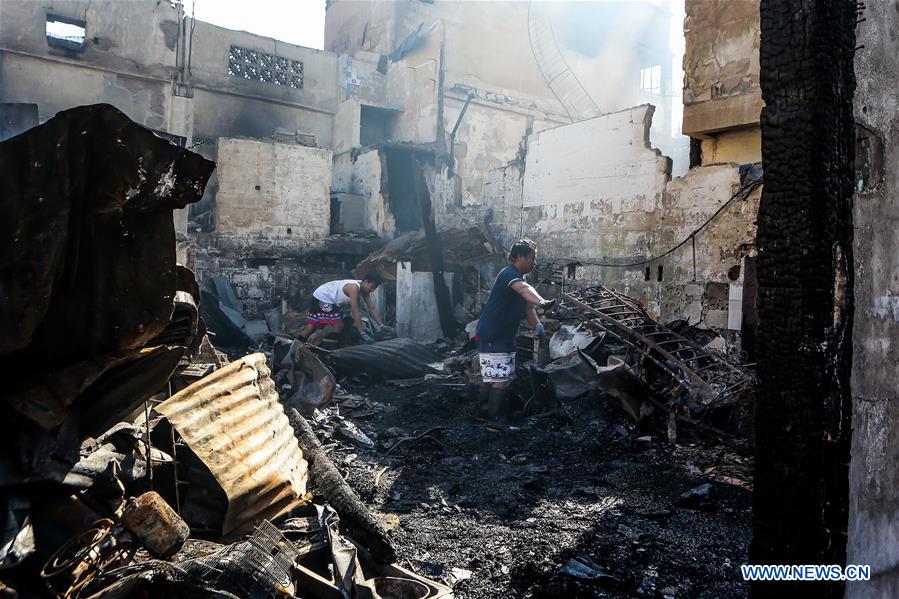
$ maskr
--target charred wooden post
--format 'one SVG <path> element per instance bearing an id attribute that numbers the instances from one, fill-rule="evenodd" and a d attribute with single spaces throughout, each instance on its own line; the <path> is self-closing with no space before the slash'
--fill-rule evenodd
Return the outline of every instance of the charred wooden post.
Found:
<path id="1" fill-rule="evenodd" d="M 353 538 L 364 544 L 374 557 L 385 564 L 395 560 L 395 551 L 386 533 L 350 486 L 345 481 L 329 458 L 321 448 L 321 444 L 309 424 L 296 409 L 291 408 L 287 411 L 289 419 L 304 455 L 309 464 L 309 470 L 312 486 L 323 495 L 340 516 L 341 522 Z"/>
<path id="2" fill-rule="evenodd" d="M 765 106 L 761 114 L 762 148 L 765 182 L 758 217 L 758 368 L 761 382 L 756 411 L 756 458 L 752 562 L 773 564 L 841 564 L 845 562 L 848 500 L 848 468 L 851 431 L 850 386 L 853 291 L 852 191 L 854 151 L 853 98 L 856 3 L 843 0 L 761 0 L 761 84 Z M 807 583 L 760 583 L 754 590 L 767 596 L 786 596 L 811 590 Z M 811 591 L 817 596 L 843 596 L 843 583 L 831 582 Z"/>

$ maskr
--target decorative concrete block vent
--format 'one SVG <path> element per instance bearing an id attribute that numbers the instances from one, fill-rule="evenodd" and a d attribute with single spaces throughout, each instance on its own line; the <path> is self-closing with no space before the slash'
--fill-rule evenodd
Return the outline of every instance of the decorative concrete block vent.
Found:
<path id="1" fill-rule="evenodd" d="M 222 234 L 245 235 L 271 238 L 312 240 L 327 237 L 330 232 L 330 217 L 331 151 L 294 144 L 229 138 L 219 138 L 216 159 L 219 184 L 213 211 L 216 231 Z"/>

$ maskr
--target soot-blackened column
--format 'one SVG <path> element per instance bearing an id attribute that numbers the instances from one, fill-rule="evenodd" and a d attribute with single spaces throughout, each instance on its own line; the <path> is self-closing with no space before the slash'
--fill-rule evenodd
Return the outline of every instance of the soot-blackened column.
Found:
<path id="1" fill-rule="evenodd" d="M 763 165 L 765 181 L 758 217 L 758 362 L 760 385 L 756 410 L 756 467 L 751 558 L 754 563 L 783 564 L 842 564 L 845 560 L 848 499 L 848 472 L 851 406 L 850 388 L 852 309 L 852 190 L 854 151 L 853 101 L 856 3 L 837 0 L 761 0 L 760 79 L 765 106 L 761 116 Z M 786 596 L 801 591 L 823 596 L 842 596 L 842 583 L 771 583 L 754 587 L 755 596 Z"/>

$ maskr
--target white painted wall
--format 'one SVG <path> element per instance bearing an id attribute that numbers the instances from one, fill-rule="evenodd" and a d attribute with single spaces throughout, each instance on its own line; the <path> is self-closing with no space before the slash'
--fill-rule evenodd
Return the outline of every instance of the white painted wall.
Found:
<path id="1" fill-rule="evenodd" d="M 500 210 L 496 221 L 507 223 L 508 242 L 521 233 L 538 241 L 541 255 L 565 261 L 572 260 L 585 262 L 578 270 L 579 278 L 596 281 L 615 280 L 620 290 L 641 297 L 644 279 L 642 268 L 605 270 L 586 263 L 625 262 L 637 261 L 648 256 L 652 240 L 649 234 L 660 226 L 661 209 L 670 175 L 670 160 L 647 145 L 653 107 L 644 105 L 620 112 L 546 130 L 529 136 L 528 151 L 522 183 L 521 207 L 506 202 L 504 216 Z"/>
<path id="2" fill-rule="evenodd" d="M 648 148 L 647 123 L 651 116 L 651 110 L 646 104 L 633 108 L 569 125 L 553 128 L 536 134 L 531 137 L 526 163 L 524 186 L 524 206 L 544 206 L 557 209 L 563 205 L 575 202 L 595 202 L 599 204 L 594 210 L 605 204 L 621 208 L 648 199 L 652 200 L 659 190 L 663 190 L 670 176 L 668 161 L 658 151 Z"/>
<path id="3" fill-rule="evenodd" d="M 360 145 L 361 109 L 359 101 L 352 99 L 340 103 L 334 118 L 332 130 L 332 148 L 335 154 L 346 152 Z"/>

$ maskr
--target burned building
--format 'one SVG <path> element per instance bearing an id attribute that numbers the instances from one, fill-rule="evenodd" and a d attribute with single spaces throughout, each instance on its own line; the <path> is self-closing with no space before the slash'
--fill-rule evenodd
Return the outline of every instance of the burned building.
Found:
<path id="1" fill-rule="evenodd" d="M 738 165 L 758 161 L 757 153 L 705 152 L 702 167 L 672 179 L 672 161 L 654 147 L 678 156 L 687 138 L 671 135 L 680 108 L 668 40 L 677 5 L 598 3 L 584 16 L 585 6 L 563 5 L 543 11 L 541 3 L 328 3 L 324 53 L 191 20 L 180 5 L 140 5 L 155 29 L 132 33 L 120 5 L 64 3 L 47 7 L 11 1 L 4 3 L 4 103 L 37 103 L 42 119 L 65 107 L 101 100 L 114 103 L 139 122 L 194 149 L 219 165 L 202 201 L 178 218 L 180 261 L 196 269 L 201 279 L 222 275 L 234 286 L 243 310 L 252 316 L 283 301 L 298 310 L 317 279 L 345 272 L 382 241 L 422 227 L 418 201 L 407 185 L 411 169 L 421 170 L 436 229 L 460 229 L 486 225 L 501 248 L 522 234 L 543 238 L 544 276 L 584 284 L 603 281 L 639 297 L 653 315 L 708 327 L 725 335 L 732 349 L 739 349 L 739 331 L 752 325 L 751 308 L 744 323 L 742 304 L 752 305 L 753 218 L 758 194 L 752 192 L 696 235 L 703 221 L 742 188 Z M 710 123 L 694 115 L 710 89 L 728 86 L 699 68 L 688 70 L 686 121 L 693 136 L 721 137 L 723 128 L 744 128 L 752 123 Z M 83 32 L 79 42 L 57 40 L 49 31 L 56 18 Z M 614 30 L 625 18 L 642 24 L 626 44 Z M 48 89 L 48 79 L 37 75 L 45 67 L 59 70 L 63 90 Z M 702 43 L 688 27 L 689 61 L 701 61 Z M 476 313 L 483 298 L 472 294 L 459 300 L 468 313 Z M 504 55 L 533 57 L 514 68 L 493 58 Z M 689 236 L 689 246 L 660 259 L 654 258 Z M 726 95 L 738 98 L 747 85 L 734 83 Z M 751 82 L 758 67 L 749 60 L 744 79 Z M 729 77 L 744 53 L 741 47 L 725 73 Z M 508 31 L 497 36 L 491 28 L 501 20 Z M 598 30 L 584 29 L 583 19 L 592 19 Z M 333 235 L 353 235 L 348 244 Z M 592 175 L 572 178 L 572 170 Z"/>

